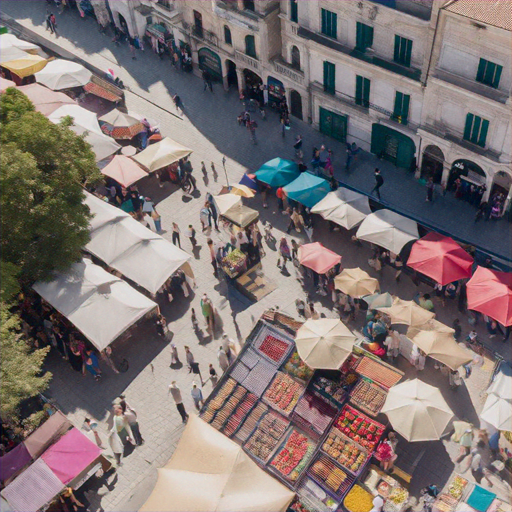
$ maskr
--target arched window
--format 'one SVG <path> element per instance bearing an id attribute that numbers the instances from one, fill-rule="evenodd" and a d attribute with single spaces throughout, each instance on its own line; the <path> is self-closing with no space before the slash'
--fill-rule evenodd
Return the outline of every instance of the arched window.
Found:
<path id="1" fill-rule="evenodd" d="M 232 46 L 232 37 L 231 32 L 228 26 L 225 25 L 224 28 L 224 37 L 225 43 L 231 46 Z"/>
<path id="2" fill-rule="evenodd" d="M 299 49 L 295 46 L 293 46 L 291 50 L 291 66 L 296 69 L 300 70 L 301 69 L 300 60 L 300 53 Z"/>
<path id="3" fill-rule="evenodd" d="M 246 49 L 245 53 L 249 56 L 257 59 L 255 43 L 255 39 L 253 35 L 249 35 L 245 37 L 245 45 Z"/>

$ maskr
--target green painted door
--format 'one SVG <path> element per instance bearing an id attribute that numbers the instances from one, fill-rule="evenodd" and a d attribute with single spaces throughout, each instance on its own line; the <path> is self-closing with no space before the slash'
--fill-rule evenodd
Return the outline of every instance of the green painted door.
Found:
<path id="1" fill-rule="evenodd" d="M 373 124 L 372 131 L 371 152 L 391 162 L 398 167 L 409 169 L 416 151 L 415 145 L 412 139 L 405 135 L 395 130 L 379 124 Z"/>
<path id="2" fill-rule="evenodd" d="M 346 143 L 347 129 L 347 117 L 342 115 L 337 114 L 321 107 L 319 108 L 320 127 L 320 132 L 325 134 L 343 143 Z"/>

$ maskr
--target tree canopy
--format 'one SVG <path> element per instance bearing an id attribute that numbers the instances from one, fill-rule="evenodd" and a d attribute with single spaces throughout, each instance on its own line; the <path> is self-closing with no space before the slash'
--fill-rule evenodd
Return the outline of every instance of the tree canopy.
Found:
<path id="1" fill-rule="evenodd" d="M 64 271 L 73 263 L 80 259 L 82 247 L 89 241 L 88 223 L 90 214 L 83 202 L 83 184 L 99 182 L 102 176 L 96 165 L 94 153 L 87 142 L 68 128 L 69 122 L 56 125 L 35 110 L 32 104 L 19 90 L 9 89 L 0 96 L 0 114 L 2 150 L 0 154 L 0 191 L 2 262 L 14 265 L 19 269 L 19 277 L 24 284 L 30 284 L 37 280 L 48 279 L 54 271 Z"/>

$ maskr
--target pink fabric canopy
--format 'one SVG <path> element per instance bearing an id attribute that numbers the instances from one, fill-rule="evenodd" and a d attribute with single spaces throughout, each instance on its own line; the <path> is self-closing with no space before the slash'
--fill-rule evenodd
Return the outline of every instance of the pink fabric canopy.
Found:
<path id="1" fill-rule="evenodd" d="M 31 457 L 24 443 L 22 442 L 17 446 L 0 458 L 0 479 L 3 483 L 17 473 L 30 463 Z"/>
<path id="2" fill-rule="evenodd" d="M 109 164 L 102 169 L 103 174 L 112 178 L 125 187 L 128 187 L 134 183 L 149 175 L 132 159 L 123 155 L 116 155 Z"/>
<path id="3" fill-rule="evenodd" d="M 408 266 L 429 277 L 430 277 L 443 286 L 460 279 L 470 277 L 473 263 L 473 258 L 457 243 L 452 238 L 443 236 L 435 232 L 431 232 L 424 237 L 413 244 L 409 258 L 407 262 Z"/>
<path id="4" fill-rule="evenodd" d="M 324 274 L 327 272 L 341 261 L 341 256 L 326 248 L 318 242 L 307 244 L 299 247 L 298 254 L 299 262 L 303 265 L 311 269 L 319 274 Z"/>
<path id="5" fill-rule="evenodd" d="M 56 443 L 49 448 L 41 457 L 63 484 L 67 484 L 75 478 L 94 461 L 100 454 L 100 448 L 77 429 L 73 428 Z"/>

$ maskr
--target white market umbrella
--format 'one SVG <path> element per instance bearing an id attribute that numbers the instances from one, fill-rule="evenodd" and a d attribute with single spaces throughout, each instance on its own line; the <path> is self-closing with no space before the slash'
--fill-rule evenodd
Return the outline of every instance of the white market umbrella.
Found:
<path id="1" fill-rule="evenodd" d="M 394 430 L 410 442 L 436 440 L 440 439 L 454 415 L 446 403 L 439 389 L 415 379 L 396 385 L 390 389 L 381 412 L 386 414 Z"/>
<path id="2" fill-rule="evenodd" d="M 455 330 L 446 325 L 439 321 L 433 318 L 422 324 L 416 325 L 412 327 L 407 330 L 407 336 L 411 339 L 417 334 L 421 331 L 437 331 L 443 333 L 454 334 Z"/>
<path id="3" fill-rule="evenodd" d="M 305 322 L 301 328 L 297 331 L 295 339 L 297 351 L 302 360 L 309 366 L 316 369 L 330 369 L 337 370 L 351 353 L 353 345 L 357 338 L 340 320 L 334 319 L 324 319 L 314 320 L 310 319 Z"/>
<path id="4" fill-rule="evenodd" d="M 48 116 L 61 107 L 67 105 L 76 105 L 77 103 L 72 98 L 61 92 L 54 91 L 36 83 L 20 86 L 17 88 L 29 98 L 34 105 L 37 111 L 42 113 L 43 115 Z"/>
<path id="5" fill-rule="evenodd" d="M 59 59 L 55 59 L 47 64 L 43 70 L 35 74 L 36 81 L 53 90 L 60 90 L 83 86 L 91 81 L 92 73 L 83 66 L 75 62 Z"/>
<path id="6" fill-rule="evenodd" d="M 349 268 L 344 270 L 334 279 L 335 288 L 354 298 L 360 298 L 371 294 L 379 289 L 379 283 L 377 279 L 373 278 L 365 271 L 359 268 Z"/>
<path id="7" fill-rule="evenodd" d="M 376 293 L 363 297 L 363 299 L 368 305 L 368 309 L 377 309 L 380 307 L 390 307 L 393 302 L 393 298 L 391 294 L 387 292 L 382 293 Z"/>
<path id="8" fill-rule="evenodd" d="M 502 363 L 499 371 L 496 376 L 494 380 L 488 388 L 487 393 L 492 393 L 500 397 L 508 400 L 512 400 L 512 372 L 511 368 L 509 364 Z"/>
<path id="9" fill-rule="evenodd" d="M 13 46 L 5 49 L 1 49 L 0 54 L 0 64 L 7 63 L 14 60 L 18 60 L 27 57 L 27 52 Z"/>
<path id="10" fill-rule="evenodd" d="M 223 215 L 229 210 L 233 207 L 239 204 L 242 204 L 241 196 L 230 193 L 225 194 L 221 194 L 213 197 L 215 204 L 217 210 L 220 215 Z"/>
<path id="11" fill-rule="evenodd" d="M 435 314 L 432 312 L 428 311 L 417 304 L 413 301 L 406 301 L 396 297 L 392 305 L 389 307 L 384 307 L 374 308 L 388 315 L 391 319 L 391 323 L 398 324 L 402 324 L 412 326 L 422 325 L 434 318 Z"/>
<path id="12" fill-rule="evenodd" d="M 492 425 L 499 430 L 512 432 L 512 401 L 498 396 L 493 393 L 490 393 L 487 398 L 480 416 L 481 419 Z"/>
<path id="13" fill-rule="evenodd" d="M 311 209 L 311 212 L 319 214 L 326 220 L 331 221 L 347 229 L 352 229 L 361 223 L 371 212 L 368 201 L 368 197 L 345 188 L 341 188 L 329 193 Z"/>
<path id="14" fill-rule="evenodd" d="M 9 48 L 13 47 L 27 52 L 34 53 L 41 49 L 38 45 L 20 39 L 13 34 L 6 33 L 8 34 L 0 34 L 0 52 L 2 52 Z"/>
<path id="15" fill-rule="evenodd" d="M 361 224 L 356 234 L 357 239 L 368 241 L 387 249 L 395 254 L 399 254 L 403 247 L 409 242 L 419 238 L 417 223 L 414 221 L 387 209 L 383 209 L 367 216 Z"/>
<path id="16" fill-rule="evenodd" d="M 144 167 L 150 172 L 156 171 L 173 163 L 191 154 L 192 150 L 176 142 L 168 137 L 166 137 L 160 141 L 150 145 L 132 158 Z"/>

